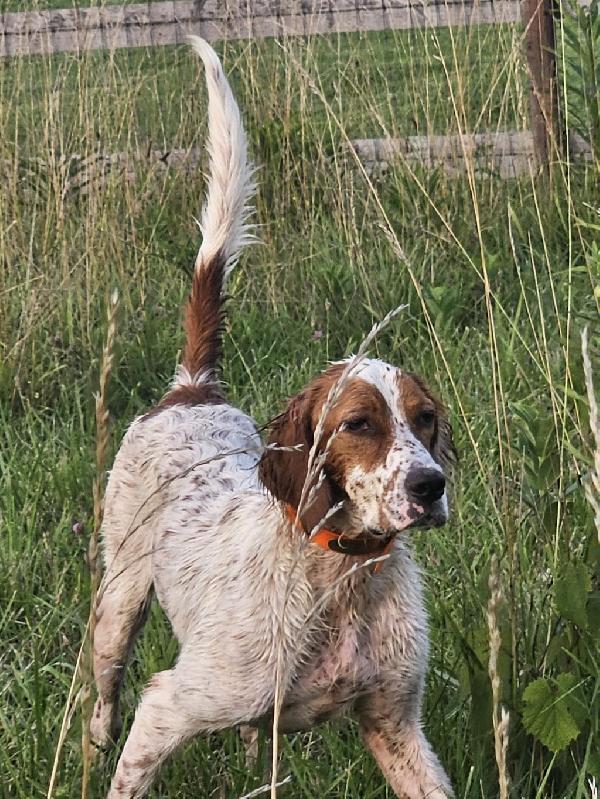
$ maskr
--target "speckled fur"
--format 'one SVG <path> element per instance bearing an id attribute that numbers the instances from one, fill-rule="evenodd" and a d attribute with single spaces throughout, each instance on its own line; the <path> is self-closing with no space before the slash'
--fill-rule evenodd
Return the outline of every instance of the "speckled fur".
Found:
<path id="1" fill-rule="evenodd" d="M 355 560 L 305 544 L 258 482 L 256 469 L 262 448 L 251 419 L 228 405 L 194 407 L 175 406 L 131 426 L 115 462 L 107 490 L 104 538 L 107 569 L 95 640 L 96 666 L 100 693 L 94 727 L 95 739 L 104 742 L 115 732 L 118 688 L 128 653 L 152 585 L 182 647 L 175 667 L 152 678 L 140 705 L 113 782 L 111 798 L 142 795 L 163 759 L 191 736 L 244 723 L 268 724 L 272 716 L 278 641 L 282 642 L 287 667 L 287 682 L 280 724 L 281 732 L 305 730 L 328 719 L 352 713 L 359 717 L 365 738 L 398 796 L 450 796 L 446 777 L 420 731 L 419 712 L 427 653 L 427 630 L 419 577 L 407 543 L 398 542 L 379 575 L 364 569 L 348 579 L 326 600 L 322 612 L 307 624 L 312 608 Z M 429 794 L 436 784 L 447 789 Z M 405 750 L 411 753 L 408 761 L 400 757 Z"/>
<path id="2" fill-rule="evenodd" d="M 401 370 L 379 360 L 367 359 L 355 370 L 355 376 L 373 385 L 383 396 L 390 412 L 393 435 L 393 443 L 382 463 L 368 471 L 356 467 L 348 477 L 345 489 L 361 512 L 356 524 L 363 528 L 372 528 L 384 530 L 392 528 L 402 530 L 422 512 L 423 508 L 408 500 L 404 486 L 408 470 L 414 468 L 427 468 L 442 471 L 426 447 L 422 445 L 413 433 L 407 420 L 400 388 Z M 447 497 L 445 493 L 435 510 L 440 522 L 446 520 L 448 515 Z"/>
<path id="3" fill-rule="evenodd" d="M 443 799 L 452 795 L 448 779 L 420 729 L 420 712 L 428 649 L 427 627 L 419 575 L 406 536 L 398 536 L 381 572 L 363 568 L 340 580 L 359 559 L 320 549 L 289 521 L 283 504 L 262 485 L 258 468 L 264 449 L 252 419 L 208 389 L 216 377 L 212 363 L 204 374 L 180 368 L 170 400 L 135 420 L 126 434 L 109 478 L 103 532 L 105 568 L 94 639 L 94 669 L 98 693 L 91 731 L 98 744 L 107 744 L 119 734 L 119 693 L 128 656 L 145 618 L 153 589 L 181 646 L 175 666 L 151 677 L 138 708 L 111 785 L 109 799 L 145 796 L 160 765 L 176 748 L 194 736 L 242 724 L 268 727 L 272 720 L 279 655 L 284 655 L 283 700 L 279 728 L 283 732 L 306 730 L 330 718 L 353 714 L 359 721 L 364 738 L 397 796 L 406 799 Z M 401 371 L 381 362 L 364 360 L 358 375 L 382 393 L 389 409 L 394 436 L 380 466 L 371 474 L 352 474 L 347 483 L 349 508 L 340 512 L 345 534 L 354 535 L 374 520 L 381 529 L 405 527 L 413 519 L 402 483 L 410 465 L 440 468 L 425 446 L 411 433 L 398 387 Z M 196 49 L 212 69 L 211 112 L 225 114 L 219 131 L 235 125 L 238 148 L 213 147 L 213 158 L 234 159 L 215 174 L 247 176 L 243 130 L 218 60 L 206 43 L 196 42 Z M 218 189 L 228 202 L 207 202 L 211 217 L 205 228 L 220 237 L 217 248 L 210 240 L 202 246 L 213 257 L 237 252 L 245 237 L 241 216 L 247 208 L 227 186 Z M 437 512 L 448 514 L 445 495 Z"/>

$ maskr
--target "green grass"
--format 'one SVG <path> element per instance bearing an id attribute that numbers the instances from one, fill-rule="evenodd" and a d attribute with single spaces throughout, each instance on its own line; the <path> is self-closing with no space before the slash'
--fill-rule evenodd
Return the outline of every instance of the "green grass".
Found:
<path id="1" fill-rule="evenodd" d="M 84 8 L 98 6 L 102 7 L 106 6 L 117 5 L 123 6 L 141 2 L 138 0 L 86 0 L 86 2 L 79 2 L 76 0 L 0 0 L 0 13 L 11 12 L 36 11 L 40 11 L 76 8 Z"/>
<path id="2" fill-rule="evenodd" d="M 457 131 L 459 123 L 471 130 L 495 130 L 498 126 L 521 129 L 527 125 L 527 109 L 518 86 L 523 77 L 521 65 L 508 62 L 498 74 L 498 62 L 511 56 L 517 34 L 509 26 L 437 32 L 433 39 L 418 31 L 401 34 L 390 31 L 364 36 L 359 34 L 315 38 L 302 56 L 304 65 L 315 73 L 322 89 L 349 135 L 355 138 L 393 134 L 429 134 Z M 5 62 L 2 90 L 7 126 L 18 138 L 19 152 L 24 155 L 37 147 L 40 118 L 49 111 L 61 121 L 60 137 L 48 144 L 54 152 L 80 152 L 109 147 L 124 149 L 151 144 L 161 149 L 202 143 L 203 107 L 198 102 L 204 79 L 184 48 L 162 48 L 90 52 L 82 60 L 65 53 L 49 59 L 13 59 Z M 316 131 L 327 129 L 328 116 L 322 104 L 296 80 L 290 80 L 290 65 L 275 41 L 267 40 L 252 45 L 252 72 L 236 71 L 236 61 L 245 60 L 249 44 L 227 46 L 232 58 L 232 83 L 237 92 L 250 93 L 253 104 L 264 103 L 253 137 L 279 150 L 282 124 L 290 125 L 289 139 L 304 126 Z M 457 99 L 462 93 L 460 118 L 453 120 L 448 95 L 448 80 Z M 107 92 L 121 100 L 111 108 L 106 103 Z M 51 110 L 48 106 L 48 87 L 53 91 Z M 188 134 L 197 127 L 191 142 Z"/>
<path id="3" fill-rule="evenodd" d="M 424 572 L 431 620 L 432 653 L 425 716 L 426 730 L 455 784 L 459 798 L 497 796 L 487 664 L 487 577 L 492 552 L 500 554 L 505 605 L 501 614 L 503 699 L 512 716 L 508 763 L 516 797 L 589 797 L 587 778 L 598 771 L 598 560 L 593 523 L 579 478 L 590 466 L 589 436 L 578 335 L 585 323 L 597 334 L 600 273 L 598 179 L 591 166 L 555 171 L 551 185 L 541 180 L 498 181 L 492 174 L 469 182 L 396 164 L 370 187 L 342 148 L 345 137 L 527 127 L 527 87 L 518 30 L 485 28 L 466 31 L 432 31 L 325 37 L 307 41 L 243 43 L 223 49 L 261 171 L 257 218 L 263 243 L 247 252 L 232 281 L 223 375 L 230 399 L 263 422 L 329 360 L 353 352 L 373 322 L 402 302 L 410 306 L 378 339 L 375 354 L 426 376 L 448 403 L 461 459 L 455 482 L 453 522 L 414 539 Z M 0 796 L 29 799 L 46 795 L 73 670 L 87 618 L 89 589 L 84 550 L 91 527 L 94 462 L 94 409 L 109 290 L 117 286 L 121 296 L 116 363 L 109 396 L 114 451 L 129 421 L 161 396 L 175 368 L 181 343 L 180 313 L 199 236 L 195 224 L 204 188 L 202 174 L 163 174 L 141 166 L 136 183 L 115 174 L 82 190 L 68 186 L 78 166 L 65 155 L 202 144 L 206 109 L 199 66 L 183 47 L 6 62 L 0 74 L 0 422 Z M 325 728 L 287 740 L 281 770 L 294 776 L 290 797 L 384 797 L 390 795 L 371 758 L 363 752 L 354 725 Z M 235 734 L 196 741 L 169 762 L 151 796 L 239 796 L 262 782 L 261 766 L 249 771 Z M 575 718 L 579 735 L 554 756 L 522 723 L 526 689 L 535 679 L 569 672 L 578 682 L 567 707 L 562 697 L 554 704 Z M 125 691 L 126 727 L 147 677 L 173 662 L 177 649 L 157 607 L 135 652 Z M 80 720 L 76 712 L 58 766 L 56 798 L 81 794 Z M 579 621 L 556 587 L 566 579 L 571 597 L 583 590 L 572 575 L 580 563 L 593 578 Z M 102 797 L 116 761 L 113 754 L 94 768 L 91 796 Z M 383 208 L 409 259 L 399 263 L 381 229 Z"/>

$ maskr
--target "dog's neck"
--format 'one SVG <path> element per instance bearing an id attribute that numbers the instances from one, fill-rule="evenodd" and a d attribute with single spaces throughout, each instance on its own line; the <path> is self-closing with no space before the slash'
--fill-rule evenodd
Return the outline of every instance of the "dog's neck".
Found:
<path id="1" fill-rule="evenodd" d="M 315 603 L 322 604 L 327 618 L 333 612 L 336 617 L 347 615 L 360 617 L 364 615 L 365 607 L 387 595 L 389 590 L 398 580 L 398 563 L 412 562 L 410 540 L 396 540 L 392 551 L 381 556 L 381 561 L 373 563 L 377 556 L 350 557 L 310 545 L 303 534 L 299 534 L 295 544 L 303 546 L 304 572 L 314 592 Z M 376 572 L 374 567 L 380 563 L 380 568 Z"/>
<path id="2" fill-rule="evenodd" d="M 323 527 L 311 533 L 309 543 L 325 550 L 352 557 L 375 557 L 386 554 L 392 542 L 392 536 L 376 536 L 366 531 L 361 531 L 357 534 L 350 534 L 331 529 L 327 527 Z M 303 527 L 296 510 L 292 505 L 286 503 L 284 507 L 288 519 L 292 525 Z"/>
<path id="3" fill-rule="evenodd" d="M 334 584 L 340 581 L 346 593 L 349 588 L 349 580 L 354 586 L 354 590 L 372 575 L 376 580 L 389 557 L 395 540 L 393 536 L 378 537 L 362 530 L 353 530 L 345 532 L 324 527 L 312 531 L 309 538 L 295 510 L 289 503 L 283 503 L 282 508 L 288 527 L 292 534 L 299 536 L 298 543 L 305 546 L 305 551 L 310 567 L 310 580 L 314 587 L 328 590 L 334 588 Z"/>

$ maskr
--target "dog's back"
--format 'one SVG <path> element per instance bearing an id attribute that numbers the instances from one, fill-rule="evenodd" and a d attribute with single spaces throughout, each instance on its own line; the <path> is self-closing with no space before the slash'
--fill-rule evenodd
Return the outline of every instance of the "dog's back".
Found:
<path id="1" fill-rule="evenodd" d="M 128 585 L 128 591 L 147 595 L 153 585 L 180 641 L 184 638 L 187 615 L 182 611 L 189 605 L 183 596 L 190 584 L 200 579 L 194 569 L 197 559 L 208 560 L 211 546 L 219 533 L 220 520 L 229 503 L 242 492 L 255 492 L 265 501 L 258 482 L 257 467 L 263 448 L 254 424 L 248 416 L 227 403 L 186 405 L 180 404 L 164 407 L 160 413 L 140 417 L 130 428 L 116 459 L 107 492 L 106 502 L 107 510 L 104 528 L 105 581 L 108 586 L 112 578 Z M 222 549 L 227 543 L 220 539 L 218 544 Z M 181 577 L 187 575 L 188 587 Z"/>

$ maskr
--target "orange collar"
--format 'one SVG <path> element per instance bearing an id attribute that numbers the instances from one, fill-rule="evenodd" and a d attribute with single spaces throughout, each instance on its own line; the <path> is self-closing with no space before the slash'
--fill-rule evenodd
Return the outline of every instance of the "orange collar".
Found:
<path id="1" fill-rule="evenodd" d="M 332 551 L 350 556 L 374 556 L 388 554 L 394 542 L 394 536 L 388 536 L 383 539 L 376 539 L 364 533 L 355 538 L 347 538 L 342 534 L 326 528 L 321 528 L 309 538 L 310 542 L 315 544 L 327 551 Z M 305 532 L 303 525 L 292 505 L 285 503 L 286 515 L 291 524 L 297 526 Z M 378 572 L 383 562 L 378 562 L 374 570 Z"/>

